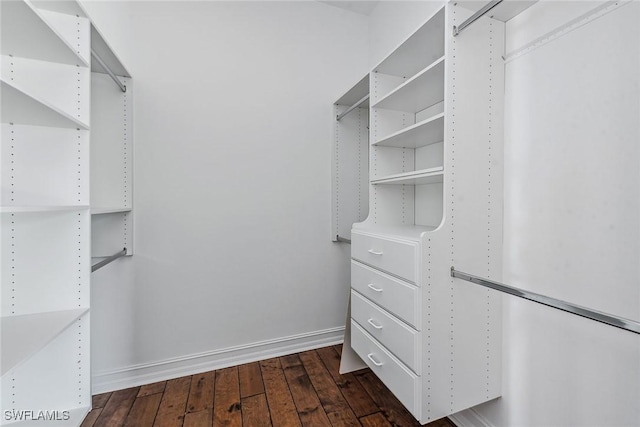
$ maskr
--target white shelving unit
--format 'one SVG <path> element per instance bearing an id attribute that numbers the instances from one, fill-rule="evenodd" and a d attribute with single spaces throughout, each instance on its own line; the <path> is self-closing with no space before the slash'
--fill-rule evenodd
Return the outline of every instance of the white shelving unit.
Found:
<path id="1" fill-rule="evenodd" d="M 485 276 L 499 280 L 501 272 L 502 128 L 504 23 L 484 16 L 454 39 L 452 29 L 474 13 L 450 2 L 440 8 L 415 32 L 370 73 L 370 212 L 367 219 L 353 226 L 352 237 L 351 347 L 421 423 L 426 423 L 498 397 L 501 391 L 501 300 L 488 291 L 459 283 L 450 277 L 451 266 L 468 271 L 483 271 Z"/>
<path id="2" fill-rule="evenodd" d="M 131 139 L 130 90 L 125 95 L 113 81 L 107 89 L 102 67 L 93 65 L 91 49 L 102 52 L 104 62 L 120 72 L 124 69 L 87 17 L 81 6 L 74 1 L 57 2 L 18 0 L 1 2 L 2 69 L 0 73 L 2 105 L 1 171 L 2 189 L 0 197 L 2 277 L 0 299 L 1 380 L 0 403 L 2 425 L 34 425 L 32 420 L 19 421 L 5 414 L 23 410 L 57 411 L 60 418 L 49 425 L 79 426 L 91 407 L 90 342 L 90 283 L 92 246 L 104 235 L 122 235 L 122 225 L 92 233 L 92 217 L 125 217 L 125 234 L 131 229 Z M 101 173 L 101 166 L 107 162 L 114 172 L 110 178 Z M 102 154 L 110 153 L 92 165 L 94 150 Z M 130 89 L 129 76 L 125 69 L 122 79 Z M 116 189 L 109 193 L 103 188 Z"/>
<path id="3" fill-rule="evenodd" d="M 67 420 L 58 425 L 79 425 L 91 405 L 90 372 L 89 303 L 90 299 L 89 142 L 89 21 L 85 16 L 65 15 L 40 10 L 28 1 L 2 2 L 2 64 L 1 81 L 2 108 L 1 213 L 2 227 L 1 344 L 2 352 L 0 405 L 3 413 L 1 424 L 30 425 L 28 421 L 8 419 L 5 411 L 17 411 L 38 408 L 66 413 L 76 421 Z"/>

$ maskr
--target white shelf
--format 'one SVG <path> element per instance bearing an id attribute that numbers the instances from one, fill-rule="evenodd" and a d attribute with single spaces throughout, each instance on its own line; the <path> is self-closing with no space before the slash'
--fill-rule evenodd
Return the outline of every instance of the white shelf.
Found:
<path id="1" fill-rule="evenodd" d="M 420 241 L 422 233 L 434 231 L 437 227 L 437 225 L 432 226 L 410 225 L 381 225 L 375 224 L 361 223 L 359 224 L 354 224 L 353 232 L 360 232 L 379 236 L 397 238 L 415 241 Z"/>
<path id="2" fill-rule="evenodd" d="M 46 20 L 38 10 L 27 1 L 2 1 L 1 5 L 2 11 L 2 17 L 1 21 L 2 35 L 1 54 L 9 55 L 46 61 L 76 65 L 88 66 L 88 64 L 73 48 Z"/>
<path id="3" fill-rule="evenodd" d="M 44 347 L 78 319 L 88 312 L 88 307 L 79 309 L 12 316 L 4 316 L 0 318 L 2 336 L 0 376 L 4 374 L 17 367 Z"/>
<path id="4" fill-rule="evenodd" d="M 368 74 L 363 78 L 347 92 L 334 103 L 338 105 L 351 106 L 369 94 L 369 74 Z M 360 106 L 364 108 L 369 106 L 369 102 L 368 100 Z"/>
<path id="5" fill-rule="evenodd" d="M 377 108 L 401 111 L 415 113 L 423 110 L 439 102 L 444 100 L 444 64 L 445 58 L 441 57 L 433 63 L 402 84 L 371 106 Z"/>
<path id="6" fill-rule="evenodd" d="M 94 215 L 108 214 L 115 213 L 125 213 L 130 212 L 133 210 L 131 208 L 123 207 L 105 207 L 103 208 L 91 208 L 91 214 Z"/>
<path id="7" fill-rule="evenodd" d="M 377 66 L 373 70 L 377 72 L 402 77 L 406 77 L 414 75 L 424 68 L 431 62 L 444 55 L 445 21 L 445 8 L 444 5 L 434 13 L 423 26 L 402 43 L 397 49 Z"/>
<path id="8" fill-rule="evenodd" d="M 443 182 L 443 167 L 436 167 L 427 169 L 391 175 L 376 179 L 371 181 L 371 184 L 379 185 L 380 184 L 409 185 L 414 185 L 429 184 Z"/>
<path id="9" fill-rule="evenodd" d="M 69 128 L 79 128 L 85 130 L 89 129 L 88 125 L 70 115 L 56 107 L 43 100 L 31 95 L 26 91 L 7 81 L 1 80 L 2 114 L 1 122 L 5 123 L 11 123 L 42 126 Z M 15 3 L 12 1 L 6 3 Z"/>
<path id="10" fill-rule="evenodd" d="M 44 425 L 48 427 L 60 427 L 79 426 L 83 421 L 91 409 L 89 406 L 85 406 L 69 410 L 69 420 L 48 420 L 45 422 L 31 420 L 27 420 L 14 422 L 8 422 L 2 425 L 14 427 L 34 427 L 34 425 Z M 63 417 L 62 412 L 58 416 Z M 38 414 L 34 414 L 35 417 Z"/>
<path id="11" fill-rule="evenodd" d="M 100 32 L 99 32 L 92 23 L 91 28 L 91 48 L 117 76 L 126 77 L 131 77 L 129 73 L 109 45 L 102 36 Z M 97 61 L 93 60 L 91 63 L 91 71 L 104 74 L 108 74 L 106 71 Z"/>
<path id="12" fill-rule="evenodd" d="M 64 206 L 0 206 L 0 213 L 43 213 L 52 212 L 77 211 L 86 210 L 90 207 L 86 205 L 66 205 Z"/>
<path id="13" fill-rule="evenodd" d="M 444 112 L 434 116 L 394 133 L 379 140 L 372 145 L 381 146 L 409 148 L 419 148 L 443 141 L 444 139 Z"/>
<path id="14" fill-rule="evenodd" d="M 538 0 L 507 0 L 492 9 L 490 14 L 492 18 L 504 22 L 506 22 L 513 18 L 534 4 L 538 2 Z M 477 12 L 480 8 L 484 6 L 486 2 L 479 2 L 475 0 L 458 1 L 458 5 L 473 12 Z"/>

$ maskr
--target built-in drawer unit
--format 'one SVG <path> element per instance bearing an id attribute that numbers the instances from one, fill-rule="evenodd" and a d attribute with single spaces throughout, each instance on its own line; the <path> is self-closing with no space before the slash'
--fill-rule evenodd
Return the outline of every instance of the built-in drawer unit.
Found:
<path id="1" fill-rule="evenodd" d="M 415 328 L 419 330 L 420 306 L 420 299 L 418 295 L 418 288 L 411 284 L 391 276 L 352 260 L 351 265 L 351 287 L 358 292 Z"/>
<path id="2" fill-rule="evenodd" d="M 418 332 L 368 300 L 356 292 L 352 290 L 351 299 L 351 316 L 358 324 L 412 370 L 416 373 L 420 375 L 420 366 L 418 353 L 420 342 L 420 335 Z"/>
<path id="3" fill-rule="evenodd" d="M 352 257 L 357 260 L 390 273 L 416 284 L 417 273 L 416 269 L 418 249 L 418 242 L 404 241 L 365 234 L 361 234 L 354 231 L 352 234 Z"/>
<path id="4" fill-rule="evenodd" d="M 420 419 L 419 408 L 420 410 L 420 382 L 418 377 L 408 369 L 394 356 L 377 342 L 353 320 L 351 320 L 352 333 L 351 340 L 351 345 L 354 350 L 370 368 L 403 404 L 417 419 Z"/>

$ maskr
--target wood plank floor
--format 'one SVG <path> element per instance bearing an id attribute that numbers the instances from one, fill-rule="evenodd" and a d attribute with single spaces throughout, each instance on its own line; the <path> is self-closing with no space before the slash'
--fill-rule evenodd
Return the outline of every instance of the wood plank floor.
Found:
<path id="1" fill-rule="evenodd" d="M 166 427 L 201 427 L 226 426 L 263 427 L 318 426 L 411 427 L 420 425 L 369 369 L 343 375 L 338 374 L 341 346 L 333 346 L 296 354 L 218 370 L 94 396 L 93 408 L 84 421 L 81 427 Z M 446 418 L 430 423 L 428 427 L 456 427 L 451 421 Z"/>

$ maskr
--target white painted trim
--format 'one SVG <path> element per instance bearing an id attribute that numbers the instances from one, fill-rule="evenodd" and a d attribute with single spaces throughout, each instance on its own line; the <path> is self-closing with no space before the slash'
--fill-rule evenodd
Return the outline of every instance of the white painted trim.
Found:
<path id="1" fill-rule="evenodd" d="M 450 415 L 447 417 L 458 427 L 495 427 L 486 418 L 477 412 L 474 408 L 472 408 Z"/>
<path id="2" fill-rule="evenodd" d="M 177 357 L 149 363 L 134 365 L 114 370 L 99 372 L 94 372 L 92 380 L 92 394 L 97 394 L 199 373 L 295 353 L 337 344 L 343 342 L 344 326 L 333 328 L 237 346 L 216 350 Z"/>

